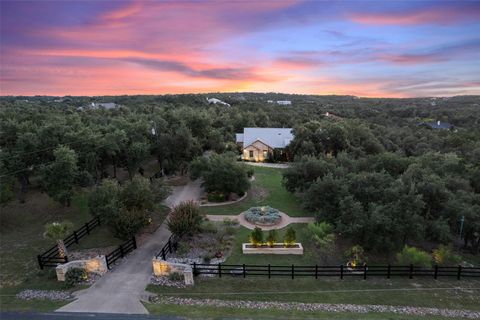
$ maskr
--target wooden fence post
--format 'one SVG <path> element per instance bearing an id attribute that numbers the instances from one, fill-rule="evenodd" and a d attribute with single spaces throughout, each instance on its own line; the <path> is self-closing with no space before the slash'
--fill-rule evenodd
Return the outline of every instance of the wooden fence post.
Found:
<path id="1" fill-rule="evenodd" d="M 390 279 L 391 271 L 391 266 L 392 265 L 388 264 L 387 269 L 387 279 Z"/>
<path id="2" fill-rule="evenodd" d="M 462 266 L 460 265 L 458 265 L 457 276 L 457 280 L 460 280 L 461 276 L 461 274 Z"/>
<path id="3" fill-rule="evenodd" d="M 168 243 L 168 249 L 171 254 L 172 252 L 171 241 L 169 238 Z"/>
<path id="4" fill-rule="evenodd" d="M 409 275 L 409 279 L 413 279 L 413 264 L 410 264 Z"/>
<path id="5" fill-rule="evenodd" d="M 90 234 L 90 230 L 88 222 L 84 224 L 86 225 L 85 226 L 87 234 Z"/>
<path id="6" fill-rule="evenodd" d="M 37 255 L 37 259 L 40 269 L 42 270 L 44 269 L 42 260 L 42 256 L 41 255 Z"/>
<path id="7" fill-rule="evenodd" d="M 193 275 L 196 276 L 197 274 L 196 262 L 194 262 L 193 265 Z"/>
<path id="8" fill-rule="evenodd" d="M 318 279 L 318 265 L 315 265 L 315 279 Z"/>
<path id="9" fill-rule="evenodd" d="M 268 277 L 270 280 L 271 276 L 271 267 L 269 263 L 268 265 Z"/>
<path id="10" fill-rule="evenodd" d="M 123 257 L 124 259 L 124 254 L 123 245 L 120 245 L 119 249 L 120 249 L 122 259 Z"/>
<path id="11" fill-rule="evenodd" d="M 218 266 L 218 273 L 220 279 L 222 275 L 221 270 L 221 263 L 219 263 Z"/>
<path id="12" fill-rule="evenodd" d="M 344 264 L 340 265 L 340 279 L 344 280 L 343 279 L 343 273 L 344 269 L 343 271 L 344 267 L 343 265 Z"/>
<path id="13" fill-rule="evenodd" d="M 364 277 L 363 277 L 365 281 L 367 278 L 367 266 L 368 265 L 364 264 Z"/>
<path id="14" fill-rule="evenodd" d="M 294 266 L 292 263 L 291 272 L 291 278 L 294 279 Z"/>
<path id="15" fill-rule="evenodd" d="M 166 260 L 166 256 L 164 248 L 162 248 L 161 255 L 162 255 L 162 259 L 165 260 Z"/>
<path id="16" fill-rule="evenodd" d="M 243 272 L 243 276 L 245 279 L 246 275 L 246 269 L 245 264 L 242 265 Z"/>
<path id="17" fill-rule="evenodd" d="M 64 258 L 64 262 L 67 263 L 69 261 L 68 256 L 65 256 Z"/>
<path id="18" fill-rule="evenodd" d="M 135 236 L 132 236 L 133 248 L 134 250 L 137 249 L 137 245 Z"/>
<path id="19" fill-rule="evenodd" d="M 434 270 L 434 279 L 436 280 L 438 276 L 438 265 L 435 265 Z"/>
<path id="20" fill-rule="evenodd" d="M 73 233 L 74 235 L 75 243 L 78 244 L 78 236 L 75 230 Z"/>

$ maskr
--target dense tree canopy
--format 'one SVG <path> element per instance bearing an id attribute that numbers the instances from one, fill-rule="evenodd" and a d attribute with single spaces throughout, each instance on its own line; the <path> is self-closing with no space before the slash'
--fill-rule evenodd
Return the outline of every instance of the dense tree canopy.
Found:
<path id="1" fill-rule="evenodd" d="M 284 184 L 289 191 L 301 194 L 306 208 L 316 212 L 320 220 L 327 220 L 339 232 L 361 242 L 365 247 L 379 249 L 400 248 L 407 242 L 418 240 L 449 242 L 459 233 L 459 219 L 464 218 L 463 234 L 465 243 L 479 251 L 480 240 L 480 98 L 476 96 L 462 96 L 447 98 L 380 99 L 345 96 L 326 96 L 242 93 L 220 93 L 211 95 L 118 96 L 112 97 L 0 97 L 0 198 L 3 203 L 16 197 L 22 202 L 33 178 L 40 181 L 49 195 L 67 205 L 77 186 L 102 185 L 97 199 L 91 199 L 91 204 L 99 214 L 106 214 L 121 202 L 118 187 L 112 182 L 101 182 L 105 178 L 116 178 L 118 169 L 124 169 L 131 179 L 142 173 L 144 160 L 156 159 L 160 169 L 156 176 L 182 173 L 204 162 L 218 173 L 209 175 L 206 169 L 201 175 L 211 190 L 245 190 L 243 182 L 227 178 L 243 175 L 238 167 L 218 156 L 192 162 L 207 151 L 219 153 L 237 150 L 234 138 L 245 127 L 293 127 L 295 136 L 288 149 L 297 164 L 285 172 Z M 450 122 L 455 130 L 433 130 L 418 123 L 435 121 Z M 149 207 L 150 199 L 141 199 L 142 184 L 136 184 L 130 195 L 134 201 L 144 201 Z M 111 109 L 90 108 L 91 102 L 115 102 L 119 107 Z M 125 221 L 146 209 L 125 205 Z M 207 103 L 206 96 L 215 97 L 229 103 L 231 107 Z M 267 100 L 292 100 L 292 106 L 280 106 Z"/>

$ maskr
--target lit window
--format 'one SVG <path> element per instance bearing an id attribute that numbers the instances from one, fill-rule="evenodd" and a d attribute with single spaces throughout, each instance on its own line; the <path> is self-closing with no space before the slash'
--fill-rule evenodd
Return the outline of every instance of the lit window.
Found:
<path id="1" fill-rule="evenodd" d="M 249 157 L 252 158 L 254 157 L 254 153 L 253 150 L 250 150 L 249 153 Z"/>

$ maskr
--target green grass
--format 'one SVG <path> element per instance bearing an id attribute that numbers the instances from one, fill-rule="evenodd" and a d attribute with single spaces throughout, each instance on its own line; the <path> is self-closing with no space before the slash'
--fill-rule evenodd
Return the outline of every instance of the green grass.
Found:
<path id="1" fill-rule="evenodd" d="M 304 312 L 292 310 L 287 311 L 271 309 L 263 310 L 259 310 L 205 306 L 193 306 L 162 304 L 152 304 L 146 303 L 145 306 L 151 314 L 180 317 L 186 319 L 224 319 L 227 317 L 237 319 L 323 319 L 346 320 L 369 320 L 373 319 L 392 320 L 415 320 L 419 319 L 424 320 L 443 320 L 448 319 L 443 317 L 423 316 L 410 316 L 387 313 L 370 313 L 366 314 L 352 313 L 311 312 Z"/>
<path id="2" fill-rule="evenodd" d="M 302 208 L 300 200 L 294 195 L 288 192 L 282 185 L 282 169 L 261 167 L 254 167 L 255 173 L 254 172 L 255 179 L 252 183 L 252 190 L 248 192 L 247 198 L 237 203 L 229 205 L 214 207 L 202 207 L 201 211 L 207 214 L 220 215 L 236 215 L 250 208 L 250 207 L 267 205 L 275 208 L 293 217 L 304 216 L 312 216 L 312 213 L 307 211 Z M 251 193 L 255 193 L 258 188 L 268 191 L 265 197 L 258 198 Z"/>
<path id="3" fill-rule="evenodd" d="M 337 250 L 333 247 L 329 250 L 323 250 L 316 248 L 310 239 L 308 233 L 307 224 L 291 224 L 285 228 L 277 230 L 278 238 L 278 242 L 282 242 L 287 228 L 292 227 L 296 230 L 297 242 L 301 242 L 304 247 L 304 255 L 276 255 L 272 254 L 244 255 L 242 252 L 242 243 L 247 243 L 251 230 L 244 227 L 240 227 L 236 234 L 231 254 L 225 263 L 230 264 L 256 264 L 289 265 L 293 264 L 298 265 L 317 265 L 339 264 L 343 262 L 342 250 Z M 268 235 L 268 231 L 264 231 L 264 238 Z"/>
<path id="4" fill-rule="evenodd" d="M 25 289 L 60 290 L 65 290 L 64 284 L 57 281 L 54 268 L 39 269 L 36 256 L 55 244 L 52 240 L 47 239 L 43 236 L 45 224 L 55 221 L 62 221 L 67 220 L 73 223 L 76 230 L 86 222 L 92 219 L 88 209 L 87 193 L 83 191 L 78 192 L 72 200 L 71 207 L 67 208 L 61 206 L 45 195 L 33 189 L 29 194 L 26 202 L 22 204 L 15 201 L 2 208 L 2 220 L 0 255 L 1 280 L 0 297 L 1 310 L 16 310 L 25 311 L 29 310 L 42 311 L 48 311 L 53 310 L 66 303 L 40 300 L 22 301 L 16 299 L 14 295 Z M 116 245 L 122 241 L 114 237 L 107 227 L 103 226 L 92 230 L 90 235 L 82 238 L 78 244 L 71 246 L 68 250 L 86 249 L 105 246 Z"/>
<path id="5" fill-rule="evenodd" d="M 0 310 L 5 311 L 34 311 L 41 312 L 52 311 L 68 303 L 70 301 L 53 301 L 37 299 L 33 300 L 20 300 L 15 297 L 16 294 L 25 289 L 57 290 L 66 290 L 71 291 L 79 290 L 87 286 L 77 286 L 73 288 L 66 289 L 63 283 L 56 281 L 56 276 L 54 268 L 43 271 L 38 270 L 27 277 L 22 283 L 15 286 L 4 287 L 0 288 Z"/>
<path id="6" fill-rule="evenodd" d="M 25 280 L 35 276 L 39 270 L 37 263 L 36 256 L 52 246 L 54 244 L 52 240 L 47 239 L 43 236 L 45 224 L 50 222 L 67 220 L 73 223 L 76 229 L 92 218 L 88 212 L 86 195 L 82 193 L 77 194 L 73 199 L 71 208 L 63 208 L 43 194 L 35 193 L 31 198 L 27 198 L 27 202 L 24 204 L 13 203 L 1 210 L 6 210 L 6 214 L 10 224 L 8 227 L 3 228 L 0 236 L 1 240 L 0 255 L 1 280 L 2 286 L 17 285 Z"/>
<path id="7" fill-rule="evenodd" d="M 480 281 L 470 281 L 419 279 L 413 279 L 397 278 L 389 280 L 384 278 L 372 278 L 365 280 L 351 278 L 342 280 L 333 278 L 325 279 L 301 278 L 293 279 L 281 277 L 269 279 L 265 277 L 247 277 L 246 279 L 228 276 L 221 278 L 203 279 L 199 277 L 195 277 L 195 286 L 183 289 L 164 287 L 149 285 L 147 289 L 157 294 L 169 296 L 178 296 L 194 298 L 206 298 L 230 300 L 283 301 L 313 303 L 336 303 L 394 305 L 459 309 L 466 309 L 480 311 L 478 296 L 480 292 Z"/>

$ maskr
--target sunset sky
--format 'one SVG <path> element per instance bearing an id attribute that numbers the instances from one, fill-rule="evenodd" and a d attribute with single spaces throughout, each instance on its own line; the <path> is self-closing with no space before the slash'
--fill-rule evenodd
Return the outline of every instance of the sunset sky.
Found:
<path id="1" fill-rule="evenodd" d="M 319 94 L 343 94 L 372 97 L 449 96 L 453 95 L 480 94 L 480 1 L 425 2 L 419 1 L 241 1 L 1 1 L 1 59 L 0 82 L 1 95 L 103 95 L 184 93 L 230 91 L 281 92 Z"/>

